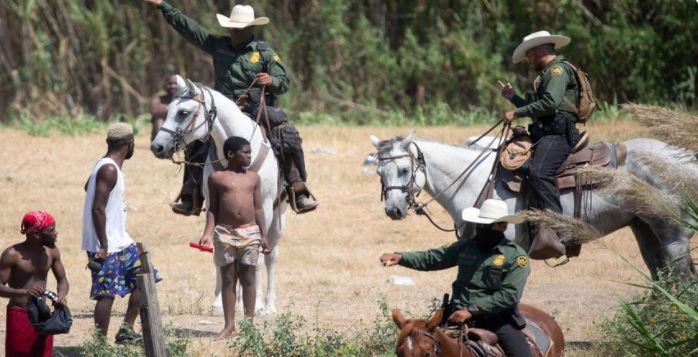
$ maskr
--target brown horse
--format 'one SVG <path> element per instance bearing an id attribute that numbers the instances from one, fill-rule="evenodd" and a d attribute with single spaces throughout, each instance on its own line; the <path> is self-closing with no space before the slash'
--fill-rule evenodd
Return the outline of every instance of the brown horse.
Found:
<path id="1" fill-rule="evenodd" d="M 500 350 L 496 347 L 496 335 L 490 332 L 474 328 L 469 330 L 467 334 L 468 343 L 450 337 L 438 326 L 442 321 L 444 309 L 438 310 L 430 320 L 416 319 L 406 319 L 399 310 L 393 309 L 392 314 L 393 320 L 401 330 L 396 347 L 396 355 L 406 357 L 419 356 L 428 357 L 478 357 L 479 355 L 475 350 L 474 342 L 485 351 L 495 351 L 492 356 L 502 355 Z M 521 313 L 527 321 L 527 327 L 523 330 L 531 347 L 533 356 L 562 357 L 564 348 L 564 338 L 561 328 L 551 316 L 540 310 L 528 305 L 520 304 L 519 308 Z"/>

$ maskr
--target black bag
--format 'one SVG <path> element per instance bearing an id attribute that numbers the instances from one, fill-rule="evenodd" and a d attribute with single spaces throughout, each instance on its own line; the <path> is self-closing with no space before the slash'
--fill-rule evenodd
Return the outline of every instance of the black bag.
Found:
<path id="1" fill-rule="evenodd" d="M 29 320 L 37 333 L 44 335 L 49 335 L 64 334 L 69 332 L 73 321 L 71 313 L 67 306 L 59 307 L 55 307 L 53 314 L 43 299 L 38 299 L 32 296 L 27 300 L 27 311 Z"/>

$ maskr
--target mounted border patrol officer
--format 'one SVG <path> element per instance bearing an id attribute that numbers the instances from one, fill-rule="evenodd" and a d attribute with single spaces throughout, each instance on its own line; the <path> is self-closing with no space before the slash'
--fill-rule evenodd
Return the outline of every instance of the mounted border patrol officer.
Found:
<path id="1" fill-rule="evenodd" d="M 533 121 L 528 129 L 535 146 L 535 151 L 529 164 L 525 168 L 532 193 L 532 207 L 562 213 L 559 188 L 556 181 L 555 172 L 568 156 L 579 139 L 580 135 L 576 127 L 576 108 L 572 108 L 569 103 L 576 105 L 579 99 L 579 86 L 575 73 L 572 68 L 564 63 L 566 59 L 560 55 L 556 55 L 555 50 L 565 46 L 571 42 L 570 37 L 553 35 L 546 31 L 539 31 L 525 37 L 515 50 L 512 58 L 513 64 L 526 60 L 533 69 L 541 72 L 540 78 L 535 81 L 533 90 L 527 92 L 524 99 L 515 93 L 510 83 L 504 84 L 500 81 L 501 95 L 515 105 L 517 109 L 505 113 L 503 119 L 508 123 L 523 117 L 531 117 Z M 534 240 L 548 241 L 555 246 L 560 256 L 565 254 L 565 247 L 560 243 L 556 233 L 546 225 L 540 225 L 536 231 Z"/>
<path id="2" fill-rule="evenodd" d="M 525 284 L 530 273 L 528 257 L 523 249 L 505 238 L 504 233 L 509 223 L 523 223 L 522 217 L 508 214 L 508 208 L 505 201 L 490 199 L 483 201 L 481 210 L 473 207 L 465 209 L 462 213 L 463 220 L 477 224 L 475 238 L 463 240 L 438 248 L 424 251 L 385 253 L 379 259 L 385 267 L 399 265 L 412 269 L 423 271 L 441 270 L 457 266 L 458 270 L 456 279 L 452 284 L 452 298 L 448 322 L 456 324 L 462 324 L 467 322 L 472 326 L 487 329 L 497 334 L 500 345 L 507 356 L 530 356 L 530 351 L 522 330 L 525 326 L 525 321 L 518 311 L 518 304 L 522 296 Z"/>
<path id="3" fill-rule="evenodd" d="M 298 213 L 308 212 L 316 208 L 318 204 L 312 197 L 305 183 L 307 179 L 300 137 L 296 129 L 288 123 L 285 114 L 277 108 L 273 108 L 276 96 L 288 92 L 290 82 L 280 58 L 276 52 L 267 46 L 265 42 L 256 40 L 254 34 L 254 26 L 266 25 L 270 20 L 266 17 L 255 18 L 253 7 L 246 5 L 234 5 L 230 17 L 220 14 L 216 14 L 220 27 L 232 29 L 227 36 L 215 37 L 206 29 L 174 7 L 161 0 L 144 0 L 161 10 L 167 22 L 189 42 L 213 57 L 214 73 L 214 89 L 236 102 L 244 112 L 254 118 L 260 108 L 262 88 L 265 88 L 265 104 L 270 107 L 268 113 L 271 124 L 269 135 L 273 136 L 275 128 L 277 133 L 283 129 L 282 135 L 294 136 L 295 140 L 293 145 L 287 145 L 277 144 L 276 153 L 283 153 L 282 168 L 286 181 L 291 187 L 295 200 L 292 205 Z M 191 167 L 191 174 L 185 176 L 185 182 L 180 195 L 181 202 L 171 204 L 174 212 L 187 215 L 200 213 L 203 198 L 200 192 L 200 185 L 204 172 Z M 206 148 L 188 148 L 187 153 L 200 154 Z M 205 152 L 200 157 L 186 160 L 204 162 Z M 266 121 L 263 115 L 261 122 Z"/>

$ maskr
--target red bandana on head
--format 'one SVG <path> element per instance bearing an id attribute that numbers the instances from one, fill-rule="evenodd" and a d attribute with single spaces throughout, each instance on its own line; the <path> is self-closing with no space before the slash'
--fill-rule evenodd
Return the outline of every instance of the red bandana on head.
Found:
<path id="1" fill-rule="evenodd" d="M 26 213 L 22 221 L 21 228 L 21 234 L 30 234 L 37 231 L 40 231 L 54 224 L 55 224 L 55 219 L 49 214 L 43 211 L 33 211 Z"/>

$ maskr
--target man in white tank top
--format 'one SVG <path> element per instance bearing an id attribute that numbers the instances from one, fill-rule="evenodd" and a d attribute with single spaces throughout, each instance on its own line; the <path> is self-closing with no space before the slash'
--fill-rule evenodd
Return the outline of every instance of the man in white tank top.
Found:
<path id="1" fill-rule="evenodd" d="M 88 266 L 92 271 L 92 286 L 89 298 L 96 300 L 94 318 L 97 329 L 105 336 L 107 335 L 114 299 L 117 294 L 122 297 L 130 293 L 128 305 L 122 326 L 116 336 L 116 343 L 132 342 L 142 337 L 133 332 L 133 326 L 136 318 L 139 314 L 140 294 L 136 281 L 136 276 L 140 271 L 141 264 L 136 246 L 126 230 L 125 189 L 124 176 L 121 170 L 124 161 L 131 158 L 134 152 L 134 137 L 132 127 L 125 123 L 114 123 L 107 130 L 107 140 L 108 149 L 106 155 L 98 160 L 85 186 L 86 194 L 83 215 L 82 249 L 87 252 L 89 262 Z M 156 281 L 160 281 L 156 271 Z"/>

